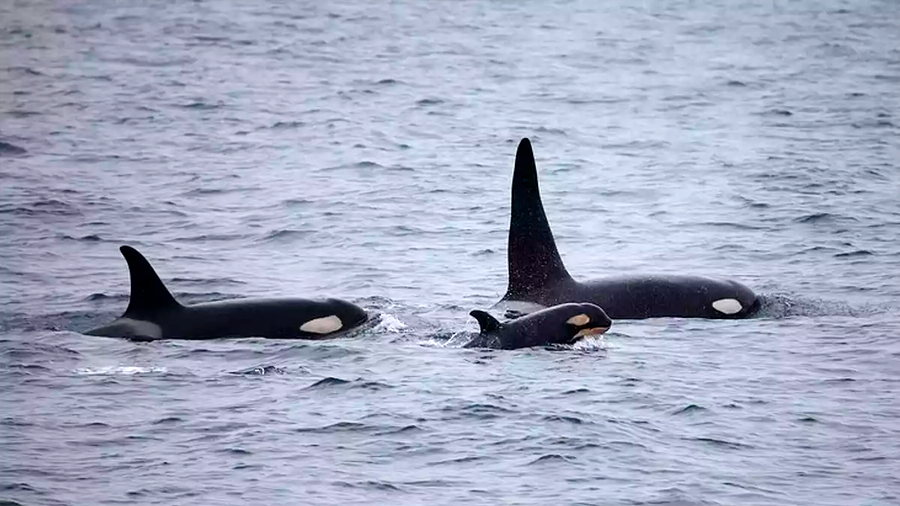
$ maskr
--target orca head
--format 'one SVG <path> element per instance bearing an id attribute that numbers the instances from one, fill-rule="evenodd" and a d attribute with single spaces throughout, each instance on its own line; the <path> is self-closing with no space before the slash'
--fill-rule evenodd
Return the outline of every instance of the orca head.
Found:
<path id="1" fill-rule="evenodd" d="M 612 321 L 602 308 L 592 303 L 568 303 L 549 309 L 557 309 L 556 316 L 564 329 L 562 334 L 567 337 L 562 344 L 574 344 L 584 337 L 603 334 L 611 327 Z"/>
<path id="2" fill-rule="evenodd" d="M 340 299 L 329 298 L 324 301 L 322 315 L 308 320 L 299 326 L 299 330 L 308 334 L 322 336 L 357 327 L 368 320 L 368 313 L 357 305 Z"/>
<path id="3" fill-rule="evenodd" d="M 539 189 L 536 167 L 531 144 L 528 138 L 523 138 L 518 146 L 512 183 L 510 224 L 508 240 L 508 289 L 503 299 L 542 302 L 541 295 L 561 282 L 573 281 L 565 267 L 559 253 L 543 207 Z"/>

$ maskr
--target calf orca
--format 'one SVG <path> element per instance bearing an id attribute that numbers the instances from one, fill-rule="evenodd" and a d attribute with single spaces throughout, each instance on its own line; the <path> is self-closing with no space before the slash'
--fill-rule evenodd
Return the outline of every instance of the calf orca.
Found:
<path id="1" fill-rule="evenodd" d="M 573 344 L 583 337 L 590 335 L 602 334 L 610 328 L 612 321 L 600 307 L 589 303 L 566 303 L 547 308 L 507 322 L 501 323 L 490 314 L 480 310 L 471 310 L 470 315 L 476 318 L 480 325 L 480 335 L 463 347 L 476 348 L 513 349 L 554 344 Z"/>
<path id="2" fill-rule="evenodd" d="M 87 335 L 149 340 L 171 338 L 199 340 L 229 337 L 246 337 L 322 339 L 361 325 L 369 318 L 365 311 L 352 303 L 336 299 L 315 300 L 301 299 L 240 299 L 184 306 L 177 302 L 164 285 L 148 261 L 134 248 L 123 245 L 120 249 L 129 267 L 131 288 L 130 302 L 123 315 L 109 324 L 86 332 Z"/>
<path id="3" fill-rule="evenodd" d="M 508 290 L 498 305 L 511 302 L 525 302 L 548 306 L 569 302 L 590 302 L 602 307 L 612 319 L 638 319 L 658 317 L 738 318 L 750 316 L 758 310 L 761 303 L 752 290 L 735 281 L 683 275 L 629 275 L 606 278 L 580 283 L 571 277 L 562 262 L 543 208 L 539 190 L 536 166 L 530 141 L 524 137 L 518 147 L 512 185 L 511 216 L 508 243 Z"/>

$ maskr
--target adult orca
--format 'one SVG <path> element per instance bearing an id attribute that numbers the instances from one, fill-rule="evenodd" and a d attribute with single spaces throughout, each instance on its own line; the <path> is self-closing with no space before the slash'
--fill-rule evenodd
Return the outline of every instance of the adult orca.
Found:
<path id="1" fill-rule="evenodd" d="M 133 247 L 122 246 L 120 250 L 128 265 L 131 285 L 130 301 L 123 315 L 109 324 L 87 331 L 86 335 L 116 337 L 124 337 L 141 340 L 172 338 L 199 340 L 229 337 L 245 337 L 323 339 L 361 325 L 368 319 L 366 311 L 351 303 L 337 299 L 314 300 L 293 298 L 287 299 L 238 299 L 185 306 L 178 303 L 165 286 L 147 260 Z"/>
<path id="2" fill-rule="evenodd" d="M 469 314 L 476 318 L 480 326 L 480 334 L 463 347 L 476 348 L 514 349 L 555 344 L 573 344 L 583 337 L 590 335 L 602 334 L 610 328 L 612 322 L 605 312 L 596 305 L 588 303 L 568 303 L 554 306 L 502 323 L 485 311 L 473 310 Z"/>
<path id="3" fill-rule="evenodd" d="M 760 302 L 754 292 L 738 282 L 697 276 L 675 275 L 629 275 L 605 278 L 586 282 L 578 282 L 571 277 L 561 259 L 542 205 L 534 157 L 530 141 L 524 137 L 518 147 L 512 185 L 511 216 L 508 243 L 508 290 L 498 305 L 511 302 L 525 302 L 548 306 L 569 302 L 590 302 L 602 307 L 612 319 L 638 319 L 659 317 L 742 318 L 752 315 L 759 309 Z"/>

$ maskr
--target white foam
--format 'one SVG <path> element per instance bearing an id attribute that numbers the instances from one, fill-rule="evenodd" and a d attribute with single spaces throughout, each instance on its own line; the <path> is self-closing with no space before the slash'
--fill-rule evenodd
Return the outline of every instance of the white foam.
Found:
<path id="1" fill-rule="evenodd" d="M 402 330 L 407 328 L 407 325 L 392 315 L 386 313 L 380 314 L 380 320 L 373 330 L 377 332 L 385 332 L 398 333 Z"/>
<path id="2" fill-rule="evenodd" d="M 334 332 L 342 328 L 343 327 L 343 323 L 340 318 L 335 315 L 330 315 L 330 316 L 313 319 L 306 322 L 300 327 L 300 331 L 319 334 L 326 334 Z"/>
<path id="3" fill-rule="evenodd" d="M 608 344 L 604 336 L 600 335 L 595 335 L 580 339 L 572 345 L 572 349 L 580 351 L 604 351 L 608 349 Z"/>
<path id="4" fill-rule="evenodd" d="M 729 298 L 717 300 L 712 303 L 712 307 L 716 310 L 724 314 L 730 315 L 738 313 L 743 309 L 741 303 L 735 299 Z"/>
<path id="5" fill-rule="evenodd" d="M 107 367 L 89 368 L 81 368 L 74 370 L 75 374 L 84 375 L 131 375 L 153 373 L 167 373 L 167 368 L 163 367 L 151 367 L 129 366 L 105 366 Z"/>

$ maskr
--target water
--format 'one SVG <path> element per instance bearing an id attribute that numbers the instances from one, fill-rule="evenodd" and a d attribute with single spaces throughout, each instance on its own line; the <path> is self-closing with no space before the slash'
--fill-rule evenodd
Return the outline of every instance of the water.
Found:
<path id="1" fill-rule="evenodd" d="M 293 504 L 781 504 L 900 505 L 900 278 L 900 4 L 893 2 L 747 2 L 473 2 L 176 2 L 124 3 L 13 1 L 0 3 L 0 333 L 0 456 L 0 498 L 11 504 Z M 546 209 L 568 269 L 580 279 L 625 272 L 662 272 L 734 277 L 766 296 L 763 315 L 748 321 L 654 320 L 616 323 L 606 338 L 569 349 L 500 351 L 459 349 L 476 326 L 466 312 L 492 305 L 505 291 L 509 186 L 516 143 L 527 135 L 534 142 Z M 338 296 L 378 314 L 371 327 L 332 342 L 223 341 L 134 343 L 77 333 L 119 315 L 127 303 L 128 279 L 117 246 L 131 243 L 147 256 L 180 300 L 194 302 L 242 296 Z"/>

